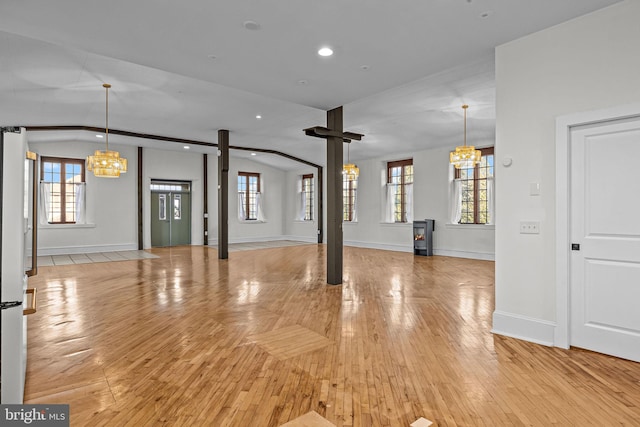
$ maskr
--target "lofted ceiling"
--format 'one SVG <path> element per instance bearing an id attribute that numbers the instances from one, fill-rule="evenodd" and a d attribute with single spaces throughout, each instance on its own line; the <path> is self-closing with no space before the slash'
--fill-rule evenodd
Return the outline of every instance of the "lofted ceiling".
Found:
<path id="1" fill-rule="evenodd" d="M 324 164 L 324 143 L 304 135 L 302 128 L 325 124 L 325 110 L 344 105 L 346 130 L 366 134 L 363 140 L 350 145 L 351 160 L 398 155 L 432 147 L 453 146 L 462 143 L 462 103 L 469 104 L 469 144 L 486 145 L 495 139 L 495 80 L 493 53 L 495 46 L 610 5 L 619 0 L 424 0 L 347 0 L 256 0 L 175 2 L 166 0 L 106 1 L 86 0 L 2 0 L 0 7 L 0 126 L 38 126 L 71 125 L 104 127 L 105 114 L 103 82 L 111 83 L 109 121 L 110 128 L 216 143 L 218 129 L 230 129 L 230 145 L 280 151 L 319 164 Z M 83 131 L 65 132 L 30 132 L 29 141 L 58 141 L 97 142 L 95 134 Z M 112 136 L 110 142 L 182 151 L 185 144 Z M 280 157 L 259 153 L 251 159 L 284 169 L 300 168 L 300 164 Z M 319 57 L 317 49 L 328 45 L 335 51 L 332 57 Z M 192 146 L 192 152 L 212 152 L 211 148 Z M 250 157 L 250 151 L 233 151 L 235 157 Z"/>

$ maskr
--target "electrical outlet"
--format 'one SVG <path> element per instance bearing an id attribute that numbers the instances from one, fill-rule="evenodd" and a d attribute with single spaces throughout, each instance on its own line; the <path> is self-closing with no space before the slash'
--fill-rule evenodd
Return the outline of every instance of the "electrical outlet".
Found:
<path id="1" fill-rule="evenodd" d="M 540 222 L 536 221 L 521 221 L 520 224 L 520 234 L 539 234 L 540 232 Z"/>

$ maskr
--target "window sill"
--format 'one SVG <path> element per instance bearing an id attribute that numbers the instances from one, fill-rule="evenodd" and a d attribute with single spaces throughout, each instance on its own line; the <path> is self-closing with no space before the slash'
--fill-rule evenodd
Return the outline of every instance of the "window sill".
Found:
<path id="1" fill-rule="evenodd" d="M 91 228 L 95 228 L 97 224 L 90 223 L 86 223 L 88 224 L 38 224 L 38 228 L 41 229 L 74 229 Z"/>
<path id="2" fill-rule="evenodd" d="M 263 224 L 267 222 L 268 221 L 252 220 L 238 220 L 238 223 L 243 224 Z"/>
<path id="3" fill-rule="evenodd" d="M 393 222 L 395 223 L 385 222 L 383 221 L 379 223 L 383 226 L 398 227 L 412 227 L 413 222 Z"/>
<path id="4" fill-rule="evenodd" d="M 464 224 L 446 223 L 444 228 L 457 229 L 466 229 L 487 230 L 495 230 L 495 224 Z"/>
<path id="5" fill-rule="evenodd" d="M 343 221 L 343 224 L 348 225 L 357 225 L 358 223 L 358 221 L 356 220 L 352 221 Z"/>
<path id="6" fill-rule="evenodd" d="M 297 219 L 292 221 L 295 223 L 308 224 L 314 224 L 317 222 L 314 220 L 303 220 Z"/>

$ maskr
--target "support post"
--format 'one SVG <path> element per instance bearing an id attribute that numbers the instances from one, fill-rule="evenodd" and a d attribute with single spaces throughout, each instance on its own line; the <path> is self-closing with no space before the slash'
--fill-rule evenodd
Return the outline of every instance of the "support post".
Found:
<path id="1" fill-rule="evenodd" d="M 218 133 L 218 259 L 228 259 L 228 195 L 229 189 L 228 182 L 229 160 L 229 130 L 219 130 Z"/>
<path id="2" fill-rule="evenodd" d="M 318 220 L 317 239 L 317 243 L 322 244 L 324 240 L 324 203 L 323 198 L 324 200 L 323 168 L 320 166 L 317 167 L 318 177 Z"/>
<path id="3" fill-rule="evenodd" d="M 341 106 L 327 111 L 327 128 L 339 136 L 327 136 L 327 143 L 327 260 L 327 283 L 334 285 L 342 284 L 343 262 L 343 241 L 342 218 L 343 205 L 342 192 L 343 139 L 343 110 Z"/>
<path id="4" fill-rule="evenodd" d="M 364 135 L 352 132 L 343 132 L 343 106 L 327 111 L 327 127 L 316 126 L 304 129 L 306 135 L 327 140 L 327 162 L 326 166 L 327 182 L 327 284 L 337 285 L 342 283 L 343 259 L 343 232 L 342 227 L 343 207 L 342 192 L 343 142 L 349 142 L 353 140 L 360 140 Z M 322 213 L 322 178 L 323 172 L 322 168 L 318 167 L 320 195 L 319 204 L 319 212 Z M 322 215 L 319 214 L 318 243 L 323 243 Z"/>
<path id="5" fill-rule="evenodd" d="M 208 246 L 208 156 L 205 152 L 203 155 L 203 196 L 204 194 L 203 203 L 203 245 Z"/>
<path id="6" fill-rule="evenodd" d="M 137 212 L 137 219 L 138 225 L 137 229 L 138 245 L 138 250 L 143 250 L 143 195 L 144 191 L 143 184 L 143 147 L 138 147 L 137 152 Z"/>

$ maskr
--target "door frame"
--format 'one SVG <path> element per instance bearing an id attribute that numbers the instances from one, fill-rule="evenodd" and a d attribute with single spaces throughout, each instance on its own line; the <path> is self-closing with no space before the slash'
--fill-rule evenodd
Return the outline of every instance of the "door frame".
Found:
<path id="1" fill-rule="evenodd" d="M 571 301 L 570 287 L 571 275 L 570 271 L 571 215 L 570 205 L 571 201 L 571 194 L 570 190 L 571 158 L 570 146 L 572 129 L 581 126 L 602 124 L 612 121 L 628 119 L 640 119 L 640 103 L 621 106 L 560 116 L 556 120 L 556 210 L 555 214 L 556 224 L 555 242 L 556 254 L 555 279 L 556 283 L 556 326 L 554 330 L 554 345 L 566 349 L 570 347 L 571 340 L 570 333 L 571 327 L 570 323 L 571 315 L 570 309 Z"/>
<path id="2" fill-rule="evenodd" d="M 154 247 L 152 244 L 152 223 L 151 219 L 152 207 L 152 196 L 154 192 L 151 187 L 154 183 L 161 184 L 165 183 L 168 184 L 189 184 L 189 190 L 188 192 L 189 196 L 189 244 L 193 245 L 193 236 L 192 234 L 193 218 L 192 204 L 193 200 L 193 180 L 187 179 L 170 179 L 150 178 L 147 188 L 148 192 L 149 210 L 149 216 L 146 217 L 149 219 L 149 247 Z M 166 191 L 167 194 L 182 193 L 184 192 L 178 192 Z M 173 198 L 167 202 L 172 204 Z"/>

